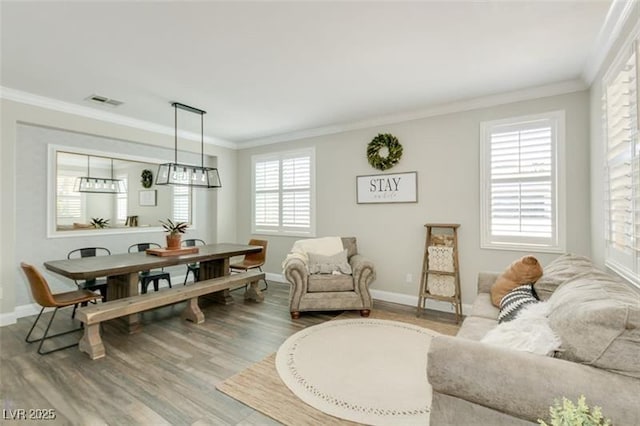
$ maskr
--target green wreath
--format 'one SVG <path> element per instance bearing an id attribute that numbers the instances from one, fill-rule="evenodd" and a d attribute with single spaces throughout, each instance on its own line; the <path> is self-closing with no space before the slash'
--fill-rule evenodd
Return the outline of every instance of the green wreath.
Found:
<path id="1" fill-rule="evenodd" d="M 399 162 L 403 152 L 403 148 L 396 137 L 390 134 L 379 134 L 368 144 L 367 151 L 367 156 L 369 164 L 376 169 L 384 171 L 392 167 Z M 388 155 L 385 157 L 380 156 L 379 151 L 384 147 L 388 148 Z"/>
<path id="2" fill-rule="evenodd" d="M 151 170 L 146 169 L 142 171 L 141 176 L 141 182 L 143 187 L 145 188 L 149 188 L 152 186 L 153 180 L 153 175 Z"/>

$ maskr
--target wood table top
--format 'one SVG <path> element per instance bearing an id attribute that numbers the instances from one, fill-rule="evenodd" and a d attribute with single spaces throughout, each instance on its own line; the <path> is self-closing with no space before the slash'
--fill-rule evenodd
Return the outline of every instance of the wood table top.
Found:
<path id="1" fill-rule="evenodd" d="M 74 280 L 85 280 L 100 277 L 120 275 L 176 265 L 220 259 L 262 251 L 262 246 L 257 246 L 229 243 L 198 245 L 199 253 L 161 257 L 140 252 L 136 253 L 129 253 L 71 259 L 48 261 L 43 264 L 47 269 Z"/>

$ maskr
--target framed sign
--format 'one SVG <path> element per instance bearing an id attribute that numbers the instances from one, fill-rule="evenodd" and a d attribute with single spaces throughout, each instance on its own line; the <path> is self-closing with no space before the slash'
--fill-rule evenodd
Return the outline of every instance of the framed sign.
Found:
<path id="1" fill-rule="evenodd" d="M 139 193 L 139 205 L 142 206 L 156 206 L 157 204 L 157 200 L 156 198 L 157 194 L 156 190 L 140 190 Z"/>
<path id="2" fill-rule="evenodd" d="M 417 203 L 417 172 L 406 172 L 408 173 L 385 174 L 357 176 L 356 180 L 357 200 L 357 204 L 380 203 Z"/>

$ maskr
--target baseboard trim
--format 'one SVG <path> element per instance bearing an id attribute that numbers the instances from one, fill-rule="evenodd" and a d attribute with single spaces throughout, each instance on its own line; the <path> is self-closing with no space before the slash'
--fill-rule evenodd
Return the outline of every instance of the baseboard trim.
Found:
<path id="1" fill-rule="evenodd" d="M 17 306 L 13 312 L 0 314 L 0 327 L 8 325 L 15 324 L 19 318 L 35 315 L 39 313 L 41 309 L 41 306 L 35 303 L 29 304 Z M 49 308 L 44 311 L 46 312 L 52 310 L 52 308 Z"/>
<path id="2" fill-rule="evenodd" d="M 371 289 L 370 292 L 373 299 L 410 306 L 416 307 L 418 303 L 418 298 L 417 296 L 374 289 Z M 28 316 L 35 315 L 40 311 L 40 306 L 34 303 L 25 305 L 17 306 L 13 312 L 9 313 L 0 314 L 0 327 L 17 323 L 17 319 Z M 454 308 L 450 303 L 432 300 L 427 300 L 426 305 L 427 308 L 443 312 L 455 313 Z M 288 283 L 282 274 L 270 273 L 266 272 L 265 276 L 267 280 L 282 283 Z M 172 282 L 176 285 L 181 285 L 184 281 L 184 275 L 179 276 L 172 276 Z M 462 310 L 463 314 L 467 313 L 471 311 L 471 305 L 466 304 L 462 304 Z M 168 287 L 165 281 L 161 281 L 160 287 Z"/>
<path id="3" fill-rule="evenodd" d="M 371 289 L 370 292 L 373 299 L 410 306 L 417 307 L 419 297 L 411 295 L 380 290 L 375 289 Z M 427 308 L 443 312 L 455 313 L 453 305 L 447 302 L 443 302 L 434 300 L 427 300 L 426 304 Z M 283 283 L 287 282 L 282 274 L 266 273 L 266 279 L 270 281 L 274 281 Z M 471 305 L 466 304 L 462 304 L 462 310 L 463 314 L 467 313 L 471 311 Z"/>
<path id="4" fill-rule="evenodd" d="M 374 289 L 371 289 L 370 292 L 373 299 L 410 306 L 417 307 L 418 303 L 418 298 L 417 296 Z M 450 303 L 428 299 L 426 302 L 426 308 L 449 313 L 455 313 L 454 306 Z M 464 314 L 471 311 L 471 305 L 466 304 L 462 304 L 462 313 Z"/>

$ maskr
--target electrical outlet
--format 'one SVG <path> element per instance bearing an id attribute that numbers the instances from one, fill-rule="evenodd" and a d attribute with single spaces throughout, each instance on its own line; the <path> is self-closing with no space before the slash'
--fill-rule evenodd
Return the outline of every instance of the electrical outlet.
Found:
<path id="1" fill-rule="evenodd" d="M 407 273 L 406 276 L 406 283 L 410 284 L 411 283 L 413 282 L 413 277 L 411 273 Z"/>

